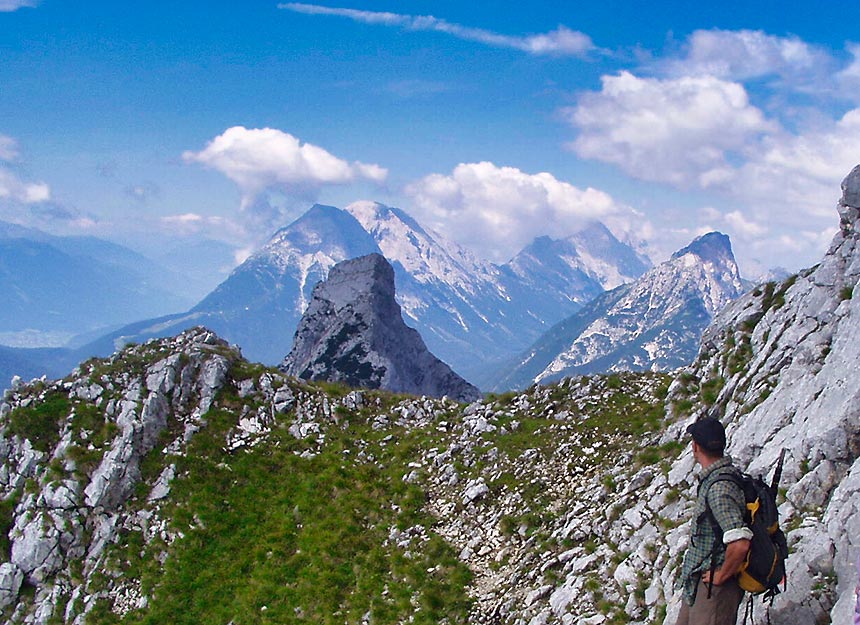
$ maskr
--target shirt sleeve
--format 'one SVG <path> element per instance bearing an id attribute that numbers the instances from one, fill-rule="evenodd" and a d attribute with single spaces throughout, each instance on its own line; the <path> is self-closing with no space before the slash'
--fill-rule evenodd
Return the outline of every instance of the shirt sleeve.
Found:
<path id="1" fill-rule="evenodd" d="M 730 481 L 721 480 L 711 485 L 707 495 L 708 504 L 723 533 L 723 543 L 727 544 L 744 539 L 748 540 L 752 538 L 753 534 L 743 521 L 743 514 L 746 508 L 745 499 L 741 490 L 738 485 Z"/>

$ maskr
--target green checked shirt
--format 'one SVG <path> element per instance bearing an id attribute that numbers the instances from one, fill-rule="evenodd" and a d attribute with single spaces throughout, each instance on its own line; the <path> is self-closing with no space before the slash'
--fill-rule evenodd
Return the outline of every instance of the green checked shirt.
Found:
<path id="1" fill-rule="evenodd" d="M 699 477 L 698 496 L 693 514 L 691 526 L 690 544 L 685 554 L 678 583 L 684 590 L 684 598 L 691 606 L 695 600 L 697 586 L 702 573 L 713 567 L 719 567 L 725 559 L 726 545 L 740 539 L 752 539 L 752 531 L 744 524 L 743 515 L 746 509 L 745 499 L 741 488 L 734 482 L 725 480 L 716 482 L 717 478 L 735 470 L 730 457 L 726 456 L 710 465 Z M 708 504 L 722 532 L 722 540 L 714 548 L 717 537 L 717 529 L 707 512 Z M 710 559 L 713 551 L 713 563 Z"/>

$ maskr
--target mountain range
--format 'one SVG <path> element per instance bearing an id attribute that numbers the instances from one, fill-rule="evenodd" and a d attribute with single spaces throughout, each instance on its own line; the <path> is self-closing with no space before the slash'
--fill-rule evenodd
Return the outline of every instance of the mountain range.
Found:
<path id="1" fill-rule="evenodd" d="M 275 234 L 210 293 L 185 312 L 135 321 L 68 351 L 5 350 L 0 356 L 0 374 L 29 376 L 40 371 L 58 377 L 89 356 L 106 356 L 125 344 L 174 335 L 190 327 L 204 325 L 240 347 L 247 358 L 268 364 L 279 363 L 290 350 L 302 315 L 310 302 L 314 285 L 325 279 L 335 263 L 369 254 L 381 254 L 391 263 L 395 276 L 397 300 L 407 324 L 418 331 L 429 350 L 458 373 L 481 388 L 502 391 L 568 375 L 617 370 L 668 370 L 691 362 L 699 336 L 716 311 L 744 290 L 727 237 L 714 233 L 701 238 L 657 267 L 597 222 L 564 239 L 539 237 L 503 266 L 482 261 L 458 245 L 423 227 L 403 210 L 372 202 L 356 202 L 345 209 L 315 204 L 304 215 Z M 76 248 L 73 241 L 65 241 L 66 248 L 104 250 L 100 257 L 133 267 L 136 256 L 122 248 L 99 247 L 88 239 Z M 73 297 L 60 291 L 57 297 Z"/>
<path id="2" fill-rule="evenodd" d="M 358 202 L 344 209 L 314 204 L 301 218 L 275 233 L 268 242 L 238 267 L 219 286 L 188 311 L 136 322 L 102 337 L 76 352 L 74 356 L 108 355 L 125 343 L 172 335 L 194 325 L 204 325 L 241 347 L 247 358 L 270 364 L 279 363 L 290 349 L 296 328 L 314 287 L 338 261 L 373 253 L 382 254 L 394 267 L 397 295 L 406 323 L 418 330 L 430 350 L 457 372 L 480 386 L 489 384 L 496 368 L 525 349 L 553 324 L 571 314 L 604 289 L 636 278 L 649 268 L 649 261 L 613 236 L 602 224 L 595 224 L 564 240 L 539 239 L 502 267 L 478 259 L 462 247 L 422 227 L 404 211 L 372 202 Z"/>
<path id="3" fill-rule="evenodd" d="M 596 297 L 579 311 L 553 327 L 538 340 L 515 367 L 499 376 L 495 390 L 506 390 L 559 379 L 563 377 L 609 371 L 634 371 L 641 370 L 668 371 L 689 364 L 695 356 L 702 333 L 716 314 L 745 291 L 728 237 L 719 233 L 709 233 L 698 238 L 663 263 L 645 273 L 634 282 L 621 285 Z"/>

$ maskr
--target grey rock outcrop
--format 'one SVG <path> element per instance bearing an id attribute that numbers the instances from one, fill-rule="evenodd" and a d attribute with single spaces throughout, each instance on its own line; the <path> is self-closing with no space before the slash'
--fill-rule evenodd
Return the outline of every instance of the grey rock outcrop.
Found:
<path id="1" fill-rule="evenodd" d="M 123 507 L 142 482 L 141 460 L 156 447 L 172 422 L 180 421 L 178 447 L 204 422 L 202 418 L 225 383 L 230 359 L 239 357 L 223 341 L 205 329 L 197 328 L 160 344 L 138 346 L 117 354 L 104 365 L 87 364 L 85 373 L 79 369 L 71 379 L 49 383 L 40 382 L 35 388 L 21 385 L 5 393 L 0 412 L 6 419 L 0 432 L 0 496 L 7 501 L 19 498 L 12 517 L 9 560 L 0 565 L 0 610 L 16 603 L 24 581 L 37 588 L 32 611 L 24 622 L 41 625 L 61 616 L 54 613 L 60 595 L 82 599 L 79 614 L 71 613 L 66 622 L 82 623 L 98 596 L 87 592 L 90 575 L 104 566 L 105 549 L 135 522 L 123 515 Z M 47 402 L 52 408 L 56 431 L 52 434 L 33 425 L 32 413 L 26 412 Z M 69 574 L 74 562 L 80 574 Z M 169 483 L 159 483 L 163 492 L 169 489 Z"/>
<path id="2" fill-rule="evenodd" d="M 288 374 L 305 379 L 343 382 L 353 387 L 378 388 L 392 391 L 437 397 L 446 396 L 462 401 L 472 401 L 480 396 L 480 392 L 429 352 L 417 331 L 405 325 L 395 298 L 394 273 L 390 264 L 378 253 L 340 263 L 332 268 L 327 279 L 316 286 L 310 303 L 298 327 L 292 349 L 280 367 Z"/>

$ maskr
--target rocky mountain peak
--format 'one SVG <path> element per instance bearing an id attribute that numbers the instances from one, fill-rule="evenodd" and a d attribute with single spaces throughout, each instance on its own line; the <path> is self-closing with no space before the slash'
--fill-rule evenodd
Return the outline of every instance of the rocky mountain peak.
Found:
<path id="1" fill-rule="evenodd" d="M 445 364 L 429 352 L 417 331 L 405 325 L 395 298 L 394 271 L 386 259 L 377 253 L 335 264 L 326 280 L 317 284 L 306 312 L 299 324 L 292 349 L 282 364 L 282 370 L 297 377 L 315 380 L 340 381 L 356 387 L 375 388 L 431 396 L 448 396 L 456 399 L 471 400 L 480 396 L 479 391 L 456 374 Z"/>
<path id="2" fill-rule="evenodd" d="M 676 252 L 672 256 L 673 260 L 688 254 L 693 254 L 706 261 L 724 262 L 730 257 L 734 263 L 730 239 L 727 235 L 717 232 L 710 232 L 695 239 L 687 246 Z"/>
<path id="3" fill-rule="evenodd" d="M 637 280 L 597 296 L 580 310 L 552 328 L 538 340 L 512 369 L 501 373 L 496 391 L 506 387 L 524 387 L 534 382 L 543 383 L 563 377 L 605 371 L 640 370 L 667 371 L 691 363 L 696 354 L 702 333 L 718 311 L 741 294 L 743 289 L 728 236 L 718 233 L 711 233 L 698 238 L 667 261 L 641 275 Z"/>

